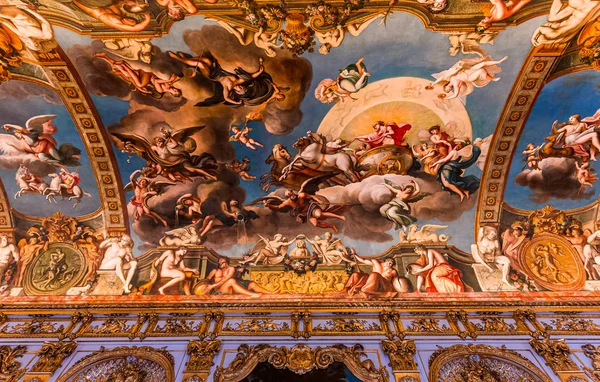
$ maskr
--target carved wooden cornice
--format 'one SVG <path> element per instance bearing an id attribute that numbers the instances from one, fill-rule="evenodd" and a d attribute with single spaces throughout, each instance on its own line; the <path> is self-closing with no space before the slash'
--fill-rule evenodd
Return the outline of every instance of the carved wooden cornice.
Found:
<path id="1" fill-rule="evenodd" d="M 293 311 L 289 313 L 257 313 L 255 309 L 247 311 L 174 311 L 172 306 L 169 310 L 148 310 L 142 313 L 132 313 L 78 312 L 72 315 L 60 314 L 28 314 L 21 312 L 9 312 L 0 318 L 0 338 L 54 338 L 58 339 L 105 338 L 139 339 L 169 337 L 187 338 L 194 337 L 200 340 L 246 336 L 263 336 L 298 339 L 314 336 L 349 336 L 366 335 L 376 338 L 394 340 L 408 337 L 433 336 L 454 337 L 458 339 L 475 338 L 482 336 L 504 337 L 517 335 L 540 339 L 569 336 L 586 335 L 591 336 L 600 334 L 600 313 L 572 312 L 542 312 L 536 313 L 531 310 L 491 311 L 480 309 L 473 311 L 459 311 L 460 319 L 453 313 L 408 309 L 398 310 L 384 309 L 380 315 L 375 314 L 375 310 L 363 310 L 359 312 Z M 300 317 L 307 317 L 306 322 Z"/>

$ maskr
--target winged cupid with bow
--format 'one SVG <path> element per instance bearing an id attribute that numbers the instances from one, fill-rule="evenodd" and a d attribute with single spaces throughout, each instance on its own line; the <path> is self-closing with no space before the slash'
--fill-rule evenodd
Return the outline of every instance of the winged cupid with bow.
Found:
<path id="1" fill-rule="evenodd" d="M 331 228 L 334 232 L 338 232 L 337 226 L 323 221 L 330 218 L 346 221 L 345 217 L 339 214 L 345 210 L 347 206 L 334 205 L 326 198 L 315 193 L 319 190 L 319 185 L 323 182 L 338 175 L 340 172 L 335 172 L 310 178 L 303 183 L 298 192 L 289 189 L 285 191 L 285 199 L 274 195 L 266 196 L 253 201 L 248 205 L 254 205 L 262 202 L 266 207 L 274 211 L 281 212 L 289 212 L 299 222 L 303 223 L 310 222 L 314 227 Z"/>
<path id="2" fill-rule="evenodd" d="M 213 180 L 217 180 L 216 175 L 218 166 L 214 157 L 208 153 L 203 153 L 199 155 L 193 154 L 197 146 L 196 141 L 191 137 L 205 127 L 203 126 L 190 127 L 176 131 L 174 131 L 165 122 L 160 129 L 160 135 L 154 138 L 152 142 L 142 136 L 136 134 L 114 133 L 112 135 L 123 142 L 124 146 L 123 151 L 130 154 L 135 153 L 149 162 L 159 165 L 162 170 L 172 174 L 178 179 L 182 179 L 199 176 Z"/>
<path id="3" fill-rule="evenodd" d="M 62 144 L 57 149 L 57 143 L 53 136 L 58 130 L 53 121 L 56 115 L 39 115 L 31 118 L 27 121 L 25 127 L 9 124 L 4 124 L 3 129 L 8 132 L 12 132 L 16 140 L 12 141 L 4 140 L 5 144 L 14 150 L 4 150 L 6 153 L 15 150 L 24 154 L 31 154 L 41 161 L 60 167 L 70 166 L 75 167 L 81 165 L 80 160 L 81 150 L 69 143 Z"/>
<path id="4" fill-rule="evenodd" d="M 388 202 L 380 207 L 380 213 L 385 219 L 389 220 L 395 224 L 395 229 L 405 228 L 410 225 L 415 223 L 417 219 L 411 215 L 411 208 L 409 204 L 418 201 L 431 194 L 421 192 L 420 187 L 414 179 L 408 184 L 401 186 L 387 179 L 384 179 L 384 183 L 382 185 L 392 192 L 392 199 Z"/>

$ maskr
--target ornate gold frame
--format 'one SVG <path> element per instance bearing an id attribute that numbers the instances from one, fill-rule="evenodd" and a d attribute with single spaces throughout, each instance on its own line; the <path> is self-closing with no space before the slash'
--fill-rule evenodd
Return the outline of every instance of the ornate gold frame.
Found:
<path id="1" fill-rule="evenodd" d="M 386 368 L 376 369 L 372 361 L 368 360 L 360 361 L 365 356 L 363 347 L 359 344 L 349 347 L 342 345 L 335 345 L 327 347 L 316 347 L 312 349 L 306 344 L 298 344 L 289 349 L 285 347 L 277 347 L 265 344 L 253 346 L 243 344 L 238 349 L 238 353 L 234 359 L 227 368 L 218 367 L 214 376 L 214 382 L 228 382 L 239 381 L 248 376 L 257 365 L 262 362 L 267 362 L 279 369 L 285 368 L 297 374 L 304 374 L 314 369 L 324 369 L 336 362 L 343 362 L 355 376 L 364 382 L 389 382 L 389 375 Z"/>
<path id="2" fill-rule="evenodd" d="M 454 358 L 472 355 L 481 355 L 485 357 L 505 359 L 509 362 L 529 371 L 543 382 L 552 382 L 551 378 L 528 359 L 516 352 L 505 348 L 500 348 L 488 345 L 476 345 L 471 344 L 467 345 L 456 345 L 446 348 L 442 348 L 433 353 L 429 360 L 429 381 L 437 381 L 441 367 L 447 362 Z"/>
<path id="3" fill-rule="evenodd" d="M 111 359 L 123 358 L 133 356 L 151 361 L 157 364 L 165 370 L 166 376 L 166 382 L 175 382 L 174 359 L 170 353 L 163 349 L 158 349 L 147 346 L 136 347 L 136 346 L 129 347 L 125 346 L 111 349 L 106 349 L 102 346 L 100 351 L 96 351 L 84 357 L 78 361 L 56 380 L 59 382 L 67 382 L 71 377 L 97 363 Z"/>

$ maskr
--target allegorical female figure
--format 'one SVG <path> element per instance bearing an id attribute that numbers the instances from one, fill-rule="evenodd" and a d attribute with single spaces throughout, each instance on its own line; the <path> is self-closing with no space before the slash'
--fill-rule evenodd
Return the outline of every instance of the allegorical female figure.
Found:
<path id="1" fill-rule="evenodd" d="M 432 249 L 427 249 L 422 246 L 416 246 L 413 252 L 421 257 L 408 266 L 408 271 L 417 277 L 417 284 L 415 292 L 419 293 L 424 286 L 426 292 L 435 293 L 461 293 L 467 291 L 472 291 L 472 289 L 464 284 L 461 278 L 463 273 L 457 268 L 449 264 L 445 257 L 439 251 Z"/>

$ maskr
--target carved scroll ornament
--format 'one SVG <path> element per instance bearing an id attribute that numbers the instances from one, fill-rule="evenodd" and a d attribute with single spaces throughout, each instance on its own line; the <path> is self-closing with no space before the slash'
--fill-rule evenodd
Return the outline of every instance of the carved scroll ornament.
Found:
<path id="1" fill-rule="evenodd" d="M 286 347 L 277 347 L 265 344 L 253 346 L 243 344 L 238 349 L 238 353 L 234 359 L 227 368 L 218 367 L 214 378 L 215 382 L 226 382 L 239 381 L 248 376 L 257 365 L 262 362 L 267 362 L 279 369 L 285 368 L 297 374 L 302 375 L 307 373 L 314 369 L 325 369 L 335 362 L 343 362 L 353 374 L 361 380 L 367 382 L 386 382 L 390 380 L 386 368 L 376 369 L 372 361 L 368 360 L 360 360 L 365 356 L 363 347 L 359 344 L 349 347 L 342 345 L 335 345 L 327 347 L 316 347 L 312 349 L 308 346 L 303 344 L 293 346 L 290 350 Z"/>

